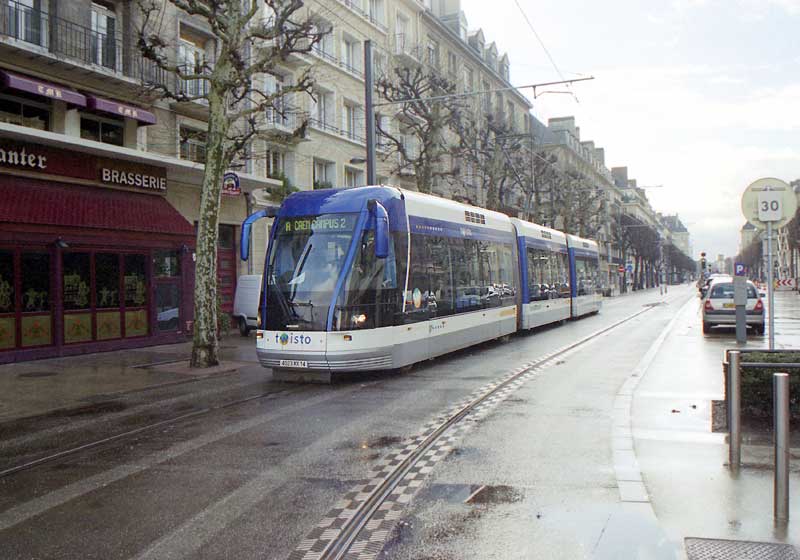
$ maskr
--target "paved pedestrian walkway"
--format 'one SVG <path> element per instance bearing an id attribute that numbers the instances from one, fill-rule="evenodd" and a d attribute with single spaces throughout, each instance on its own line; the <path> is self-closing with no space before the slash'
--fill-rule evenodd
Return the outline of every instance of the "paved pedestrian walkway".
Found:
<path id="1" fill-rule="evenodd" d="M 727 543 L 722 541 L 741 541 L 800 545 L 800 433 L 793 437 L 791 478 L 790 520 L 788 524 L 775 523 L 773 519 L 773 460 L 770 434 L 747 433 L 743 443 L 742 467 L 737 474 L 728 468 L 727 433 L 713 433 L 711 425 L 711 402 L 724 399 L 724 378 L 721 365 L 724 349 L 736 348 L 734 329 L 704 336 L 701 329 L 700 298 L 684 309 L 634 392 L 632 411 L 632 432 L 635 452 L 649 500 L 662 527 L 672 542 L 681 543 L 691 538 L 712 539 L 701 541 L 686 541 L 692 546 L 710 551 L 706 558 L 784 558 L 784 556 L 745 556 L 740 543 Z M 800 296 L 793 292 L 776 293 L 776 348 L 800 348 Z M 768 338 L 750 336 L 746 348 L 768 347 Z M 740 548 L 725 553 L 725 547 Z"/>

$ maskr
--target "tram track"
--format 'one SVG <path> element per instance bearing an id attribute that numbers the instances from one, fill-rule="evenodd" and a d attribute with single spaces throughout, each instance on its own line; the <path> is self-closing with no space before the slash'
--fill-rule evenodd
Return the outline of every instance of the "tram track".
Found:
<path id="1" fill-rule="evenodd" d="M 42 457 L 0 470 L 0 479 L 10 476 L 90 450 L 112 443 L 168 426 L 176 424 L 186 420 L 193 419 L 238 406 L 254 401 L 267 398 L 275 398 L 299 392 L 302 388 L 277 391 L 270 391 L 244 397 L 216 405 L 204 407 L 199 409 L 128 430 L 83 444 L 71 447 Z"/>
<path id="2" fill-rule="evenodd" d="M 346 510 L 344 521 L 339 527 L 335 535 L 326 542 L 321 539 L 305 539 L 289 558 L 315 558 L 321 560 L 337 560 L 350 557 L 360 557 L 355 553 L 350 552 L 356 542 L 360 553 L 368 546 L 364 538 L 359 538 L 375 515 L 417 464 L 433 450 L 444 436 L 481 406 L 515 385 L 525 381 L 526 377 L 546 366 L 554 364 L 557 359 L 601 337 L 659 306 L 660 302 L 647 305 L 642 309 L 580 339 L 513 370 L 498 383 L 492 383 L 480 390 L 476 396 L 447 415 L 410 453 L 380 480 L 371 480 L 367 486 L 374 487 L 354 511 Z M 364 557 L 374 557 L 374 550 Z M 324 542 L 324 547 L 319 545 Z"/>

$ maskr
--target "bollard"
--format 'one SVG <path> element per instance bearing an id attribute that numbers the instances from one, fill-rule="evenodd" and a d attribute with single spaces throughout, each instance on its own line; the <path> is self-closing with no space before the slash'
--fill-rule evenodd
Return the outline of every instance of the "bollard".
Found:
<path id="1" fill-rule="evenodd" d="M 740 379 L 741 375 L 740 364 L 740 357 L 741 355 L 739 351 L 729 351 L 728 383 L 729 421 L 729 464 L 732 469 L 739 469 L 741 461 L 741 406 Z"/>
<path id="2" fill-rule="evenodd" d="M 773 378 L 773 385 L 775 456 L 774 487 L 774 518 L 779 521 L 789 521 L 789 425 L 789 375 L 785 373 L 774 373 Z"/>

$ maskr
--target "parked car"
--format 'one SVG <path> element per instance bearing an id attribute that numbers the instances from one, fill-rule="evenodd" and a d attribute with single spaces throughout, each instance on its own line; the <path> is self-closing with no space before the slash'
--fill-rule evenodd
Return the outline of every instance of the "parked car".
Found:
<path id="1" fill-rule="evenodd" d="M 234 301 L 233 316 L 237 323 L 241 336 L 248 336 L 250 330 L 257 328 L 258 324 L 258 310 L 261 291 L 262 275 L 245 275 L 238 278 Z"/>
<path id="2" fill-rule="evenodd" d="M 736 322 L 734 295 L 734 283 L 730 277 L 713 279 L 708 288 L 707 294 L 703 301 L 702 323 L 703 333 L 708 334 L 713 326 L 722 325 L 735 326 Z M 747 285 L 746 324 L 753 327 L 756 334 L 765 334 L 765 318 L 763 302 L 754 284 L 748 280 Z"/>
<path id="3" fill-rule="evenodd" d="M 715 280 L 720 279 L 726 279 L 731 282 L 731 278 L 729 275 L 725 275 L 717 273 L 713 273 L 708 277 L 698 283 L 698 287 L 700 294 L 701 299 L 705 298 L 706 296 L 709 285 Z"/>

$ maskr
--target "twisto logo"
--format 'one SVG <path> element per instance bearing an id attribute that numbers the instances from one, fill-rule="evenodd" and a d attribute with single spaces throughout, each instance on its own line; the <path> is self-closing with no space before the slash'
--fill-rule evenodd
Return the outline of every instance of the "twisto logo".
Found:
<path id="1" fill-rule="evenodd" d="M 311 337 L 307 335 L 297 334 L 294 333 L 290 334 L 284 332 L 279 335 L 277 333 L 275 339 L 276 343 L 280 343 L 282 346 L 286 346 L 288 343 L 304 345 L 310 345 L 312 341 Z"/>

